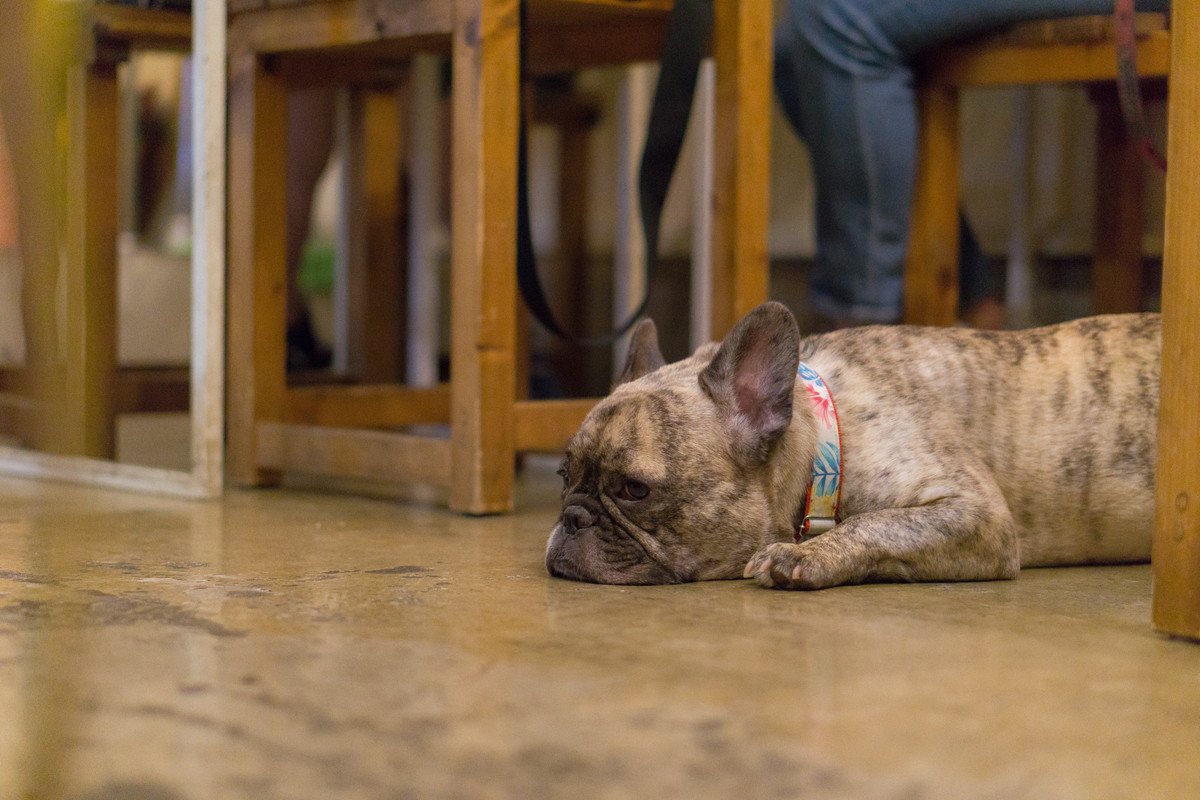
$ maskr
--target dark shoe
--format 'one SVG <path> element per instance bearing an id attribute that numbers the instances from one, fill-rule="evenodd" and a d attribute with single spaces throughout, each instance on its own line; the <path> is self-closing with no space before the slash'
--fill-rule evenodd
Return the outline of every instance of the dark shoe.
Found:
<path id="1" fill-rule="evenodd" d="M 315 335 L 307 312 L 301 319 L 289 326 L 286 333 L 286 364 L 288 372 L 295 372 L 315 370 L 327 370 L 332 362 L 332 352 Z"/>

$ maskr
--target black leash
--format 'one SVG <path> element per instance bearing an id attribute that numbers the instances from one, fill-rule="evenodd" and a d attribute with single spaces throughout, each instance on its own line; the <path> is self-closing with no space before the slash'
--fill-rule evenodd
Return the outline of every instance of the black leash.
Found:
<path id="1" fill-rule="evenodd" d="M 520 291 L 531 313 L 547 330 L 572 343 L 589 347 L 610 345 L 629 331 L 646 310 L 651 285 L 658 266 L 658 239 L 662 210 L 682 146 L 691 110 L 699 68 L 709 49 L 713 24 L 712 0 L 676 0 L 669 16 L 658 81 L 652 103 L 639 177 L 639 197 L 647 263 L 647 294 L 630 317 L 609 333 L 592 336 L 576 336 L 566 331 L 558 322 L 546 298 L 537 269 L 532 240 L 528 189 L 527 126 L 523 90 L 526 71 L 527 34 L 526 1 L 520 2 L 521 56 L 521 95 L 518 151 L 517 236 L 517 280 Z"/>

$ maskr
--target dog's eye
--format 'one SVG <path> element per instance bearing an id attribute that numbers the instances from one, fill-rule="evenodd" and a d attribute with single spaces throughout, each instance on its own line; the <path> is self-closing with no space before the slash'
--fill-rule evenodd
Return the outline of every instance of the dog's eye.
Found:
<path id="1" fill-rule="evenodd" d="M 618 492 L 618 498 L 631 501 L 639 501 L 645 499 L 648 495 L 651 489 L 645 484 L 635 480 L 626 480 Z"/>

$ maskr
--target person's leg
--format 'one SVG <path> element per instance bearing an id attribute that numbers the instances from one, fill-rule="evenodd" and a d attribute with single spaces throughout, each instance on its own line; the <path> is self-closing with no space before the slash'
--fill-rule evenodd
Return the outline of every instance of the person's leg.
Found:
<path id="1" fill-rule="evenodd" d="M 901 154 L 915 147 L 916 114 L 910 87 L 904 86 L 903 63 L 874 77 L 854 73 L 822 51 L 821 38 L 812 32 L 819 23 L 820 4 L 811 0 L 790 0 L 789 12 L 776 30 L 775 81 L 782 107 L 810 151 L 816 190 L 816 222 L 817 256 L 809 291 L 810 304 L 816 312 L 842 322 L 891 322 L 899 319 L 902 273 L 906 215 L 887 212 L 911 203 L 912 185 L 911 167 Z"/>
<path id="2" fill-rule="evenodd" d="M 329 366 L 331 355 L 328 349 L 316 339 L 311 324 L 306 301 L 299 290 L 298 277 L 303 251 L 309 235 L 313 195 L 331 154 L 334 130 L 334 89 L 327 87 L 291 89 L 288 94 L 287 122 L 286 234 L 288 351 L 288 369 L 322 369 Z"/>
<path id="3" fill-rule="evenodd" d="M 1026 20 L 1111 12 L 1111 0 L 792 0 L 776 34 L 776 87 L 785 111 L 811 152 L 817 191 L 817 263 L 811 287 L 812 304 L 816 311 L 846 322 L 892 321 L 899 318 L 915 164 L 917 120 L 911 60 L 919 52 L 937 44 Z M 963 239 L 963 300 L 972 303 L 995 291 L 986 278 L 987 264 L 971 235 Z M 1165 10 L 1166 0 L 1141 1 L 1139 10 Z"/>
<path id="4" fill-rule="evenodd" d="M 165 237 L 167 248 L 174 252 L 185 252 L 191 245 L 191 206 L 193 179 L 192 172 L 193 146 L 192 131 L 193 109 L 193 59 L 188 55 L 181 65 L 175 156 L 175 165 L 169 215 Z"/>
<path id="5" fill-rule="evenodd" d="M 1006 313 L 1002 297 L 1002 290 L 990 260 L 983 251 L 965 215 L 960 212 L 959 241 L 960 291 L 959 305 L 961 321 L 971 327 L 986 329 L 1000 329 L 1006 326 Z"/>

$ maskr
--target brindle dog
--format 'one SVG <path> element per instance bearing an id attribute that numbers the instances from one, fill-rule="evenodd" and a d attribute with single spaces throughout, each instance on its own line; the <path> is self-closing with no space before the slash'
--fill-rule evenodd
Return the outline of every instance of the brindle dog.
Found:
<path id="1" fill-rule="evenodd" d="M 563 463 L 562 513 L 548 543 L 546 563 L 552 575 L 600 583 L 643 584 L 752 577 L 764 586 L 811 589 L 871 581 L 952 581 L 1014 578 L 1022 566 L 1144 562 L 1150 550 L 1159 379 L 1160 319 L 1152 314 L 1101 316 L 1033 330 L 1005 332 L 909 327 L 863 327 L 801 338 L 793 315 L 781 304 L 767 303 L 747 315 L 720 344 L 705 345 L 685 360 L 665 366 L 650 320 L 636 328 L 622 376 L 610 396 L 596 406 L 569 444 Z M 829 532 L 798 544 L 792 539 L 803 510 L 816 447 L 816 422 L 796 369 L 800 360 L 817 370 L 830 386 L 840 419 L 843 471 L 840 522 Z"/>

